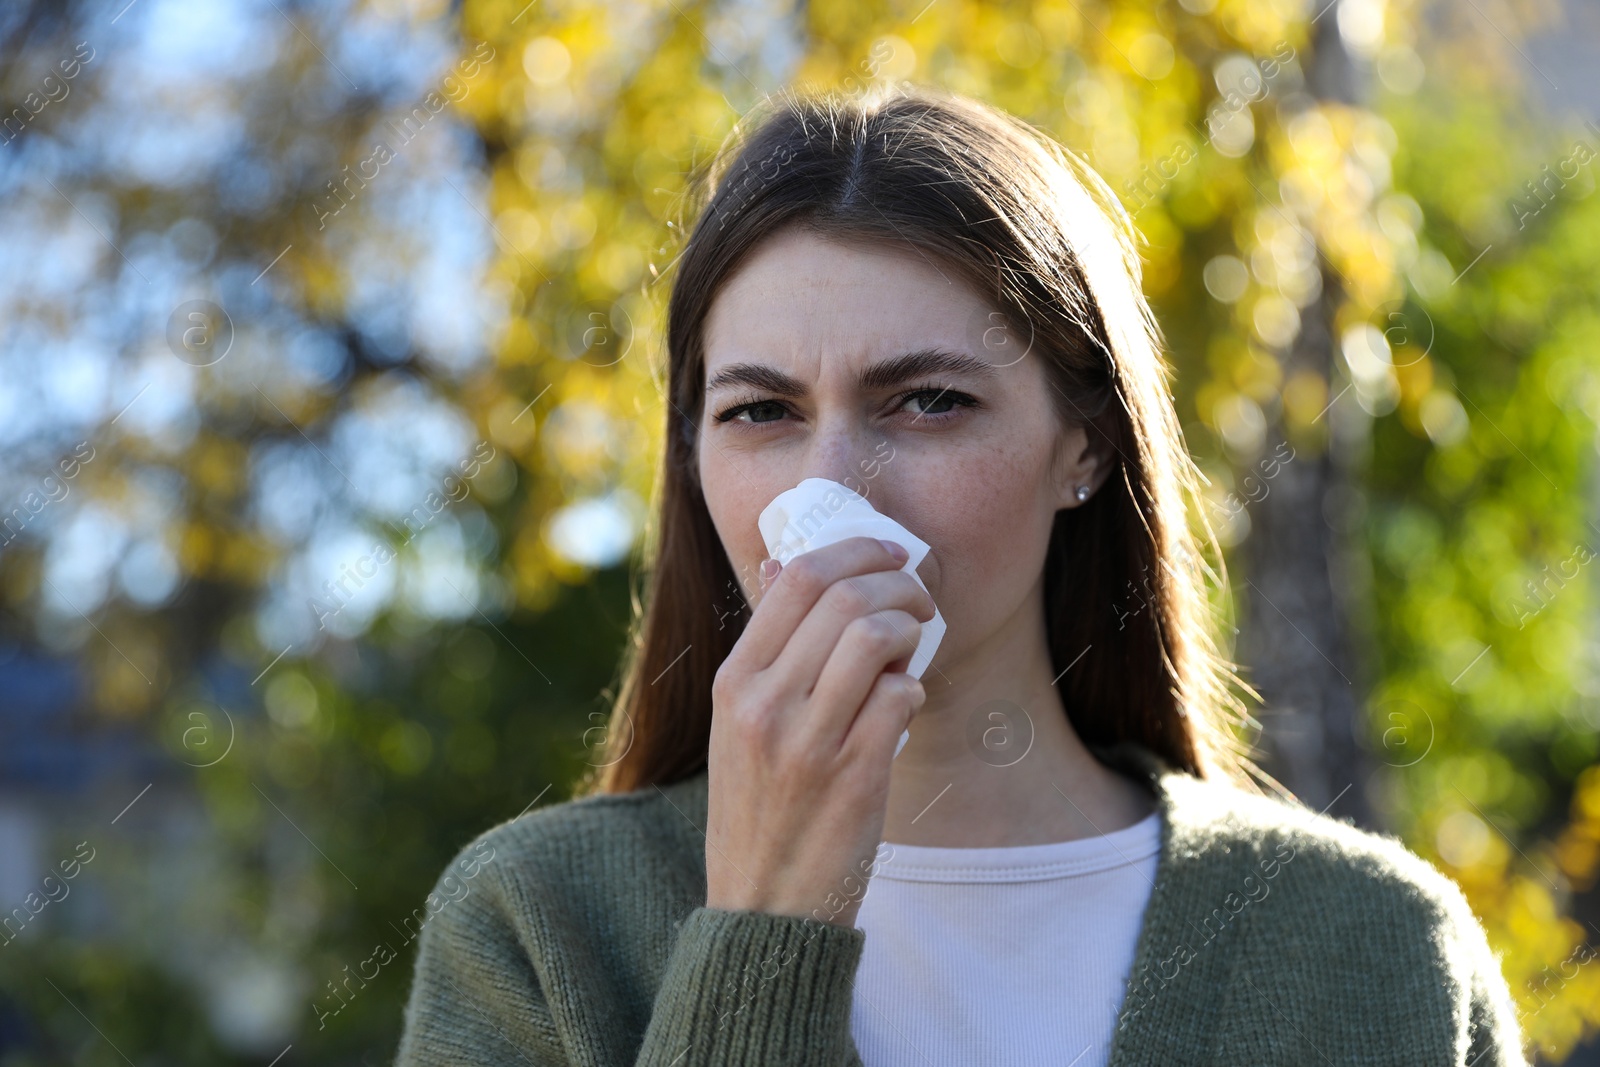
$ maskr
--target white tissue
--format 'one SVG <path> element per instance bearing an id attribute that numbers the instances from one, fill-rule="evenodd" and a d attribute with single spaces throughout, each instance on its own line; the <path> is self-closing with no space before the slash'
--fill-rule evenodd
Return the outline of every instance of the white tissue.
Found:
<path id="1" fill-rule="evenodd" d="M 905 546 L 909 556 L 900 569 L 910 574 L 925 591 L 927 587 L 916 570 L 930 546 L 896 521 L 876 511 L 866 498 L 843 484 L 825 478 L 809 478 L 773 499 L 758 517 L 758 527 L 771 557 L 786 565 L 797 555 L 855 536 L 871 536 Z M 947 626 L 937 608 L 931 621 L 922 623 L 920 641 L 907 667 L 907 674 L 920 679 L 942 640 Z M 896 757 L 909 739 L 909 731 L 902 734 L 896 749 Z"/>

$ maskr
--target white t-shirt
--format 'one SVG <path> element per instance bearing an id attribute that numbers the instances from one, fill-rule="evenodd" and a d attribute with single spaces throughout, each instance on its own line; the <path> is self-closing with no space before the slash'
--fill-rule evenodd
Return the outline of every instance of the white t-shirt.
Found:
<path id="1" fill-rule="evenodd" d="M 867 934 L 854 988 L 850 1028 L 866 1067 L 938 1067 L 942 1065 L 1105 1067 L 1158 861 L 1161 825 L 1158 811 L 1138 823 L 1104 835 L 1064 842 L 1012 847 L 951 848 L 882 843 L 855 925 Z"/>

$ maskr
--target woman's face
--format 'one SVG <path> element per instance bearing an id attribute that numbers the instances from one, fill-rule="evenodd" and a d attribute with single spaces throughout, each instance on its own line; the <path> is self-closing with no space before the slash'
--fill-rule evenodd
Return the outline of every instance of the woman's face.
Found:
<path id="1" fill-rule="evenodd" d="M 716 294 L 704 328 L 707 391 L 696 458 L 708 509 L 749 604 L 760 602 L 759 565 L 768 555 L 757 526 L 758 515 L 775 496 L 812 476 L 845 483 L 931 546 L 918 571 L 949 626 L 935 664 L 953 664 L 1018 625 L 1042 625 L 1042 619 L 1018 618 L 1028 596 L 1039 586 L 1055 511 L 1076 504 L 1075 487 L 1100 484 L 1081 428 L 1062 431 L 1038 354 L 1021 355 L 1026 344 L 998 343 L 990 306 L 955 273 L 909 245 L 845 243 L 789 227 L 764 241 Z"/>

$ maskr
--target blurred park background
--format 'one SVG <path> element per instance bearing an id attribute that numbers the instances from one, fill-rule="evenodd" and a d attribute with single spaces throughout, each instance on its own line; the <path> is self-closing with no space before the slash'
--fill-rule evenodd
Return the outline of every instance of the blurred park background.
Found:
<path id="1" fill-rule="evenodd" d="M 0 6 L 0 1048 L 0 1064 L 385 1064 L 394 1058 L 422 901 L 453 852 L 489 826 L 566 797 L 597 757 L 643 555 L 661 425 L 662 308 L 684 227 L 684 180 L 746 110 L 775 88 L 914 81 L 972 94 L 1019 114 L 1085 156 L 1121 197 L 1145 239 L 1146 288 L 1167 335 L 1188 442 L 1206 473 L 1232 582 L 1232 651 L 1266 699 L 1256 713 L 1262 762 L 1311 806 L 1398 837 L 1459 882 L 1486 927 L 1541 1063 L 1600 1064 L 1600 606 L 1589 562 L 1600 549 L 1600 82 L 1600 10 L 1585 0 L 1046 0 L 1028 2 L 796 0 L 334 0 L 20 0 Z"/>

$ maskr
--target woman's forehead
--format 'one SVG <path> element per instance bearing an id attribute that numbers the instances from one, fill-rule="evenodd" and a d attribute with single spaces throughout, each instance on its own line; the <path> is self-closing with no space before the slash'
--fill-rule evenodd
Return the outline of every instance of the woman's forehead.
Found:
<path id="1" fill-rule="evenodd" d="M 846 242 L 803 234 L 780 234 L 758 249 L 720 289 L 706 318 L 704 340 L 708 383 L 714 381 L 722 365 L 760 360 L 816 377 L 825 362 L 854 372 L 870 362 L 900 353 L 937 348 L 968 351 L 968 324 L 985 309 L 983 298 L 960 277 L 913 247 Z"/>

